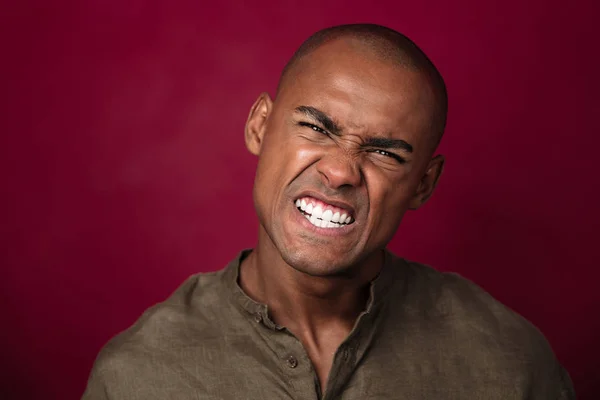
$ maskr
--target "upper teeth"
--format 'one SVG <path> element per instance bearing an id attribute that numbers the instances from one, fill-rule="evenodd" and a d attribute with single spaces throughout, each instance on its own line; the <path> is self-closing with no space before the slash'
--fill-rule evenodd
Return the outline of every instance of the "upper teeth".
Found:
<path id="1" fill-rule="evenodd" d="M 324 207 L 320 204 L 314 204 L 318 202 L 303 198 L 296 200 L 295 205 L 305 213 L 305 217 L 315 226 L 323 228 L 338 228 L 352 222 L 353 221 L 352 216 L 345 211 L 332 206 L 326 206 Z"/>

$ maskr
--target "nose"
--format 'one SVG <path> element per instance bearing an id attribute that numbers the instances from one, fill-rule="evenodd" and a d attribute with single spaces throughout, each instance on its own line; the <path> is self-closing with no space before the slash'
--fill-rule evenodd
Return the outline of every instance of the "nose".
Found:
<path id="1" fill-rule="evenodd" d="M 339 189 L 345 186 L 358 187 L 362 180 L 361 172 L 359 167 L 358 160 L 355 160 L 350 156 L 346 154 L 328 154 L 321 159 L 317 164 L 317 169 L 321 176 L 323 183 L 327 186 L 333 189 Z"/>

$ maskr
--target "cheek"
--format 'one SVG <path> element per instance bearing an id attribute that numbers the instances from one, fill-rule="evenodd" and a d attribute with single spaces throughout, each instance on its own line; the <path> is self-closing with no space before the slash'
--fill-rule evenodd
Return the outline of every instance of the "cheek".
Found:
<path id="1" fill-rule="evenodd" d="M 322 152 L 322 148 L 316 145 L 303 143 L 295 147 L 295 151 L 290 156 L 290 160 L 294 160 L 294 164 L 297 169 L 304 169 L 312 164 L 318 160 L 321 156 Z"/>
<path id="2" fill-rule="evenodd" d="M 316 145 L 308 143 L 292 138 L 286 140 L 285 135 L 281 135 L 273 134 L 264 143 L 259 157 L 255 179 L 255 191 L 254 195 L 257 206 L 262 206 L 264 212 L 269 208 L 274 208 L 292 182 L 319 157 L 321 149 Z"/>
<path id="3" fill-rule="evenodd" d="M 272 160 L 269 164 L 273 169 L 273 173 L 281 177 L 285 185 L 287 185 L 322 156 L 324 146 L 304 140 L 300 137 L 293 137 L 283 140 L 274 141 L 272 146 L 270 146 L 268 157 Z"/>
<path id="4" fill-rule="evenodd" d="M 373 172 L 369 175 L 365 174 L 369 196 L 370 212 L 372 221 L 374 225 L 381 227 L 390 225 L 390 229 L 395 229 L 395 225 L 399 223 L 408 207 L 408 205 L 412 196 L 409 183 L 406 174 L 399 176 L 389 177 L 380 172 L 377 173 Z"/>

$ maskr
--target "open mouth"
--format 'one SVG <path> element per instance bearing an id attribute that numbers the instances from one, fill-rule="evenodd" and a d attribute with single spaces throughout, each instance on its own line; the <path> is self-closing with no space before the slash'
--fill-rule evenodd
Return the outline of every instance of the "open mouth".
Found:
<path id="1" fill-rule="evenodd" d="M 326 203 L 311 197 L 303 197 L 295 200 L 295 205 L 300 212 L 305 216 L 310 223 L 319 228 L 340 228 L 348 225 L 354 222 L 353 217 L 349 211 Z"/>

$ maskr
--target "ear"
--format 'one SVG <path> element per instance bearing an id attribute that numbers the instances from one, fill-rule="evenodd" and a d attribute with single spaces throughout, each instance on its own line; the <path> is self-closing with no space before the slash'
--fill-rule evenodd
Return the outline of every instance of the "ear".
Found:
<path id="1" fill-rule="evenodd" d="M 422 206 L 431 196 L 436 186 L 443 171 L 445 160 L 442 155 L 438 155 L 430 160 L 425 173 L 422 177 L 416 192 L 410 202 L 409 209 L 415 210 Z"/>
<path id="2" fill-rule="evenodd" d="M 245 127 L 245 141 L 247 149 L 253 154 L 258 156 L 260 153 L 267 125 L 267 121 L 272 109 L 273 103 L 271 99 L 267 93 L 261 93 L 251 108 Z"/>

